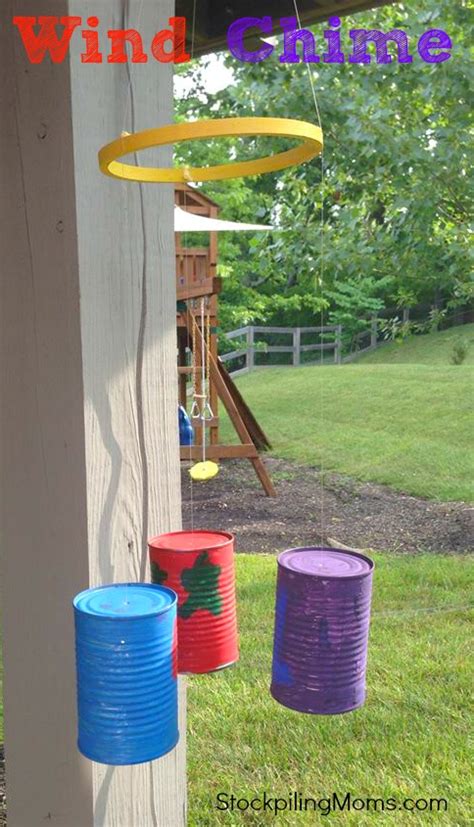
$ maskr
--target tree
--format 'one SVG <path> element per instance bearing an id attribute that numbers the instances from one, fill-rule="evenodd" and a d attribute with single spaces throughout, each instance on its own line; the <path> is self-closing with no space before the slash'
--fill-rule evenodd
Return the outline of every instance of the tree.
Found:
<path id="1" fill-rule="evenodd" d="M 398 3 L 342 21 L 345 34 L 352 28 L 405 29 L 412 45 L 427 28 L 443 28 L 453 40 L 452 58 L 444 63 L 426 64 L 415 53 L 411 64 L 369 64 L 314 64 L 310 67 L 325 137 L 324 158 L 276 174 L 207 185 L 204 190 L 223 206 L 225 216 L 236 220 L 274 222 L 276 232 L 252 237 L 243 234 L 220 240 L 220 257 L 224 288 L 221 298 L 221 316 L 224 327 L 244 323 L 314 324 L 321 316 L 357 329 L 356 319 L 402 301 L 459 304 L 470 300 L 471 251 L 468 243 L 472 172 L 466 143 L 471 122 L 469 96 L 472 73 L 468 58 L 469 21 L 467 1 L 452 3 L 447 0 L 421 0 L 415 9 Z M 235 82 L 213 96 L 205 90 L 205 59 L 185 69 L 192 81 L 192 90 L 177 103 L 180 118 L 267 115 L 317 120 L 306 65 L 279 63 L 277 48 L 274 55 L 257 64 L 240 63 L 230 56 L 221 58 L 234 74 Z M 213 164 L 228 159 L 229 151 L 243 158 L 280 150 L 282 141 L 271 139 L 183 144 L 179 149 L 180 159 L 186 163 Z M 324 24 L 313 28 L 317 43 L 323 43 Z"/>

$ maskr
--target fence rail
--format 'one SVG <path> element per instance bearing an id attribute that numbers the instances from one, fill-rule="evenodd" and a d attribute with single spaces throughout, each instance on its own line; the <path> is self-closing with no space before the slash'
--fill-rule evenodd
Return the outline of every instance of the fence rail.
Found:
<path id="1" fill-rule="evenodd" d="M 302 364 L 318 364 L 331 362 L 337 364 L 347 363 L 355 360 L 361 355 L 388 344 L 389 338 L 384 333 L 381 323 L 392 315 L 398 316 L 405 324 L 409 322 L 411 313 L 410 309 L 385 309 L 382 316 L 373 316 L 360 321 L 366 328 L 352 337 L 345 335 L 343 325 L 329 325 L 317 327 L 305 327 L 245 326 L 225 334 L 227 340 L 241 340 L 235 350 L 221 355 L 221 360 L 226 363 L 234 363 L 234 367 L 230 366 L 229 372 L 233 374 L 244 373 L 250 370 L 276 366 L 275 361 L 270 364 L 261 364 L 259 354 L 291 354 L 291 359 L 286 366 L 298 366 Z M 471 322 L 474 318 L 474 311 L 469 308 L 442 317 L 440 321 L 442 328 Z M 265 336 L 274 337 L 289 337 L 287 344 L 265 342 Z M 319 342 L 303 343 L 302 337 L 314 334 L 320 337 Z M 311 361 L 301 356 L 319 351 L 321 358 Z M 333 352 L 333 359 L 323 359 L 325 352 Z M 332 337 L 330 341 L 321 341 L 324 338 Z M 430 321 L 429 317 L 423 321 Z"/>
<path id="2" fill-rule="evenodd" d="M 275 366 L 258 363 L 259 354 L 291 354 L 291 360 L 288 366 L 298 366 L 302 364 L 302 354 L 317 352 L 322 353 L 331 351 L 333 355 L 332 362 L 339 365 L 342 361 L 342 325 L 328 325 L 320 327 L 278 327 L 248 326 L 237 329 L 226 334 L 228 340 L 240 339 L 244 340 L 240 348 L 221 355 L 221 360 L 226 363 L 240 360 L 239 366 L 230 370 L 233 374 L 247 372 L 251 370 Z M 302 344 L 302 337 L 315 334 L 321 336 L 332 335 L 332 340 Z M 287 344 L 270 344 L 262 338 L 268 336 L 290 337 Z M 311 363 L 305 360 L 306 365 Z"/>

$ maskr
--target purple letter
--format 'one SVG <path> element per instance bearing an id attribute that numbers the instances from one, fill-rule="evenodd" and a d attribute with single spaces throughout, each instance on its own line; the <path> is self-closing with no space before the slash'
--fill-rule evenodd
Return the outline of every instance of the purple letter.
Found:
<path id="1" fill-rule="evenodd" d="M 253 17 L 244 17 L 237 20 L 229 26 L 227 37 L 229 48 L 234 57 L 242 61 L 253 63 L 260 62 L 267 57 L 273 52 L 274 47 L 268 44 L 264 45 L 256 51 L 248 51 L 245 47 L 243 41 L 243 36 L 247 29 L 254 27 L 258 28 L 266 34 L 272 34 L 272 19 L 269 15 L 261 18 Z"/>
<path id="2" fill-rule="evenodd" d="M 432 49 L 452 49 L 452 43 L 450 38 L 445 31 L 438 29 L 433 29 L 426 32 L 420 37 L 418 45 L 418 51 L 420 56 L 425 62 L 432 63 L 437 63 L 444 62 L 452 56 L 446 51 L 433 55 L 430 53 Z M 438 42 L 432 42 L 436 38 Z"/>
<path id="3" fill-rule="evenodd" d="M 345 63 L 344 53 L 340 50 L 340 32 L 338 31 L 325 30 L 324 35 L 328 44 L 328 52 L 323 54 L 323 61 L 326 63 Z M 333 27 L 336 28 L 340 27 L 341 23 L 340 17 L 333 16 L 328 19 L 328 24 Z"/>
<path id="4" fill-rule="evenodd" d="M 388 64 L 392 62 L 392 57 L 388 54 L 387 47 L 387 41 L 392 40 L 397 44 L 397 58 L 399 63 L 411 63 L 413 59 L 408 52 L 408 41 L 406 33 L 401 30 L 392 30 L 386 34 L 378 30 L 373 30 L 356 29 L 348 32 L 354 43 L 353 55 L 349 57 L 349 63 L 362 63 L 367 64 L 371 62 L 371 58 L 366 51 L 367 42 L 371 40 L 375 43 L 376 49 L 376 57 L 377 63 Z"/>
<path id="5" fill-rule="evenodd" d="M 315 42 L 313 34 L 309 31 L 305 29 L 297 29 L 297 19 L 293 17 L 279 19 L 284 33 L 284 49 L 283 53 L 279 59 L 281 63 L 300 63 L 300 58 L 296 51 L 296 41 L 301 40 L 303 44 L 303 61 L 306 63 L 317 63 L 321 59 L 315 53 Z"/>

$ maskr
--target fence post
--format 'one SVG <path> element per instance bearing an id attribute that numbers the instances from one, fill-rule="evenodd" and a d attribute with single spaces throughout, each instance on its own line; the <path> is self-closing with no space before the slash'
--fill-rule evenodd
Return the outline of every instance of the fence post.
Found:
<path id="1" fill-rule="evenodd" d="M 300 366 L 300 358 L 301 336 L 301 329 L 298 327 L 293 329 L 293 366 Z"/>
<path id="2" fill-rule="evenodd" d="M 372 348 L 376 348 L 377 346 L 377 318 L 374 314 L 371 319 L 371 336 L 370 347 Z"/>
<path id="3" fill-rule="evenodd" d="M 338 325 L 336 330 L 335 341 L 334 358 L 335 364 L 341 364 L 342 360 L 342 325 Z"/>
<path id="4" fill-rule="evenodd" d="M 248 371 L 253 370 L 255 365 L 254 356 L 254 327 L 250 325 L 247 329 L 247 342 L 246 365 Z"/>

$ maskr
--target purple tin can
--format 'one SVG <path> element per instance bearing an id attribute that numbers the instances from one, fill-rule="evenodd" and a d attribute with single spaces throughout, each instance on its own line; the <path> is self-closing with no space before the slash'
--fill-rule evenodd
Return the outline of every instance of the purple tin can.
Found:
<path id="1" fill-rule="evenodd" d="M 337 714 L 347 712 L 363 705 L 365 698 L 365 683 L 371 600 L 373 561 L 359 553 L 327 548 L 297 548 L 283 551 L 278 558 L 278 570 L 271 694 L 281 704 L 297 711 L 315 714 Z"/>

